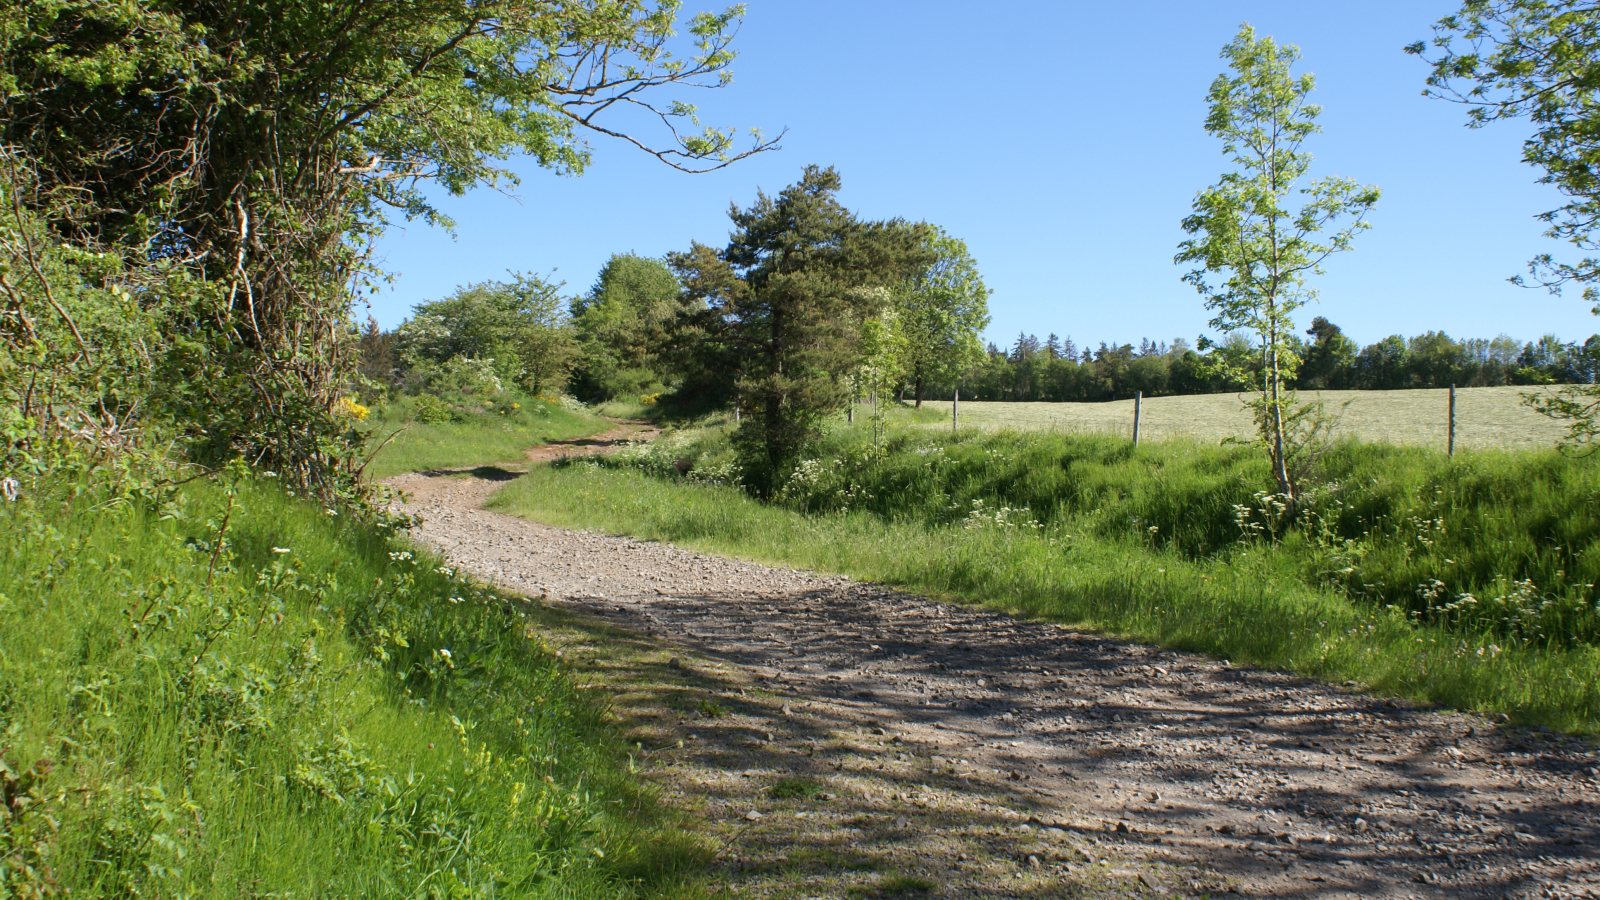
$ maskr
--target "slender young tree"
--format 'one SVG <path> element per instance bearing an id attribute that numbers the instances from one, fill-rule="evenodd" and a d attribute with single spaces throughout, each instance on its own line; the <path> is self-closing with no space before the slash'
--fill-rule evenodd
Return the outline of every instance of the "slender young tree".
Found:
<path id="1" fill-rule="evenodd" d="M 1369 226 L 1364 217 L 1379 198 L 1379 189 L 1342 178 L 1306 179 L 1312 159 L 1303 143 L 1320 129 L 1315 121 L 1321 109 L 1307 100 L 1315 82 L 1310 74 L 1293 75 L 1290 68 L 1299 57 L 1298 48 L 1259 37 L 1247 23 L 1221 53 L 1232 71 L 1218 76 L 1210 87 L 1205 131 L 1221 139 L 1233 169 L 1197 195 L 1182 228 L 1193 237 L 1181 243 L 1175 262 L 1197 264 L 1183 279 L 1198 289 L 1214 316 L 1209 325 L 1223 333 L 1245 332 L 1255 337 L 1261 368 L 1257 399 L 1252 402 L 1261 439 L 1268 449 L 1279 494 L 1293 504 L 1296 491 L 1288 460 L 1285 431 L 1301 410 L 1286 383 L 1298 368 L 1292 313 L 1317 297 L 1306 281 L 1331 254 L 1350 249 L 1355 234 Z M 1238 379 L 1242 371 L 1225 373 Z"/>

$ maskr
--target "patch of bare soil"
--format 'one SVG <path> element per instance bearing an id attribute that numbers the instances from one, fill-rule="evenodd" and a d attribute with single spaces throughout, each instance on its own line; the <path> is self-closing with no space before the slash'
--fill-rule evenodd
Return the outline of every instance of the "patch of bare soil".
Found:
<path id="1" fill-rule="evenodd" d="M 529 449 L 526 454 L 530 462 L 549 462 L 557 459 L 609 453 L 629 444 L 651 440 L 660 433 L 660 429 L 650 422 L 631 420 L 613 420 L 616 426 L 601 434 L 543 445 Z"/>
<path id="2" fill-rule="evenodd" d="M 1592 746 L 1561 736 L 1503 728 L 1469 716 L 1421 710 L 1325 684 L 929 600 L 850 580 L 714 557 L 668 545 L 542 526 L 478 508 L 509 472 L 461 476 L 403 476 L 390 482 L 412 494 L 408 510 L 424 519 L 417 535 L 467 572 L 532 598 L 582 683 L 606 693 L 646 772 L 677 806 L 700 813 L 720 843 L 717 878 L 742 897 L 945 897 L 1198 896 L 1228 893 L 1277 897 L 1600 897 L 1596 759 Z"/>

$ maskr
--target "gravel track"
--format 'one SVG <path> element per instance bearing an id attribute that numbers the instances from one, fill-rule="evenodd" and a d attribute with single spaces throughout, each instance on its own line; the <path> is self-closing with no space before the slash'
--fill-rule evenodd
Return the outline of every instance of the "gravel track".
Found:
<path id="1" fill-rule="evenodd" d="M 687 806 L 705 810 L 730 848 L 721 858 L 732 888 L 760 896 L 843 896 L 864 883 L 850 869 L 851 854 L 877 854 L 879 869 L 923 873 L 935 896 L 1197 895 L 1220 892 L 1279 897 L 1600 897 L 1598 762 L 1591 744 L 1561 736 L 1495 726 L 1479 718 L 1424 710 L 1321 683 L 921 598 L 842 578 L 715 557 L 664 544 L 548 527 L 479 508 L 512 471 L 404 475 L 389 482 L 410 495 L 406 510 L 422 519 L 416 535 L 464 571 L 554 608 L 565 609 L 672 656 L 670 669 L 707 676 L 683 689 L 712 690 L 713 705 L 666 712 L 632 734 L 658 752 L 647 771 Z M 792 776 L 827 789 L 808 800 L 774 801 L 771 779 Z M 602 453 L 623 431 L 586 442 L 583 449 Z M 541 448 L 538 459 L 574 450 Z"/>

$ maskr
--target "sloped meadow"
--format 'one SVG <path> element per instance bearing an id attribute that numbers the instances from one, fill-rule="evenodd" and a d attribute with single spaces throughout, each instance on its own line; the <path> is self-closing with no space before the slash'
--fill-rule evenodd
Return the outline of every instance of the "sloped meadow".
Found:
<path id="1" fill-rule="evenodd" d="M 673 891 L 680 873 L 704 856 L 692 840 L 663 821 L 643 784 L 630 775 L 602 708 L 579 696 L 562 662 L 544 647 L 513 603 L 459 577 L 397 537 L 395 524 L 353 521 L 250 475 L 239 472 L 220 483 L 192 482 L 180 491 L 142 497 L 63 479 L 0 506 L 0 809 L 0 881 L 7 896 L 374 897 L 630 896 Z"/>

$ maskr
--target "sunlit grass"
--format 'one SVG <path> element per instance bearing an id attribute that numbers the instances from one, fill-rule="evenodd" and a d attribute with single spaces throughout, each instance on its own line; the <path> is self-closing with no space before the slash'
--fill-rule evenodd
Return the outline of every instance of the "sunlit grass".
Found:
<path id="1" fill-rule="evenodd" d="M 859 510 L 812 515 L 755 502 L 736 487 L 700 485 L 584 463 L 561 468 L 540 467 L 505 488 L 490 501 L 495 509 L 562 526 L 625 533 L 768 563 L 819 569 L 1173 647 L 1338 681 L 1354 680 L 1381 692 L 1578 731 L 1594 731 L 1600 723 L 1599 653 L 1587 643 L 1564 648 L 1511 641 L 1482 632 L 1412 621 L 1403 609 L 1353 601 L 1340 590 L 1306 583 L 1304 560 L 1280 545 L 1264 542 L 1214 555 L 1201 555 L 1101 526 L 1106 513 L 1061 514 L 1042 528 L 963 521 L 943 524 L 909 516 L 890 517 Z"/>
<path id="2" fill-rule="evenodd" d="M 448 574 L 437 560 L 369 526 L 264 485 L 245 483 L 231 500 L 215 487 L 194 481 L 164 514 L 120 503 L 97 491 L 33 494 L 0 508 L 0 779 L 6 795 L 34 794 L 5 825 L 5 896 L 49 896 L 52 885 L 79 897 L 626 897 L 676 892 L 704 858 L 690 833 L 662 819 L 649 791 L 633 778 L 604 712 L 579 696 L 566 669 L 507 602 Z"/>
<path id="3" fill-rule="evenodd" d="M 612 427 L 611 423 L 593 413 L 565 408 L 557 403 L 510 394 L 488 401 L 459 398 L 448 406 L 456 421 L 430 423 L 414 420 L 415 400 L 402 397 L 377 407 L 367 424 L 378 442 L 399 431 L 375 456 L 365 472 L 375 480 L 402 473 L 523 461 L 528 448 L 546 443 L 588 436 Z"/>

